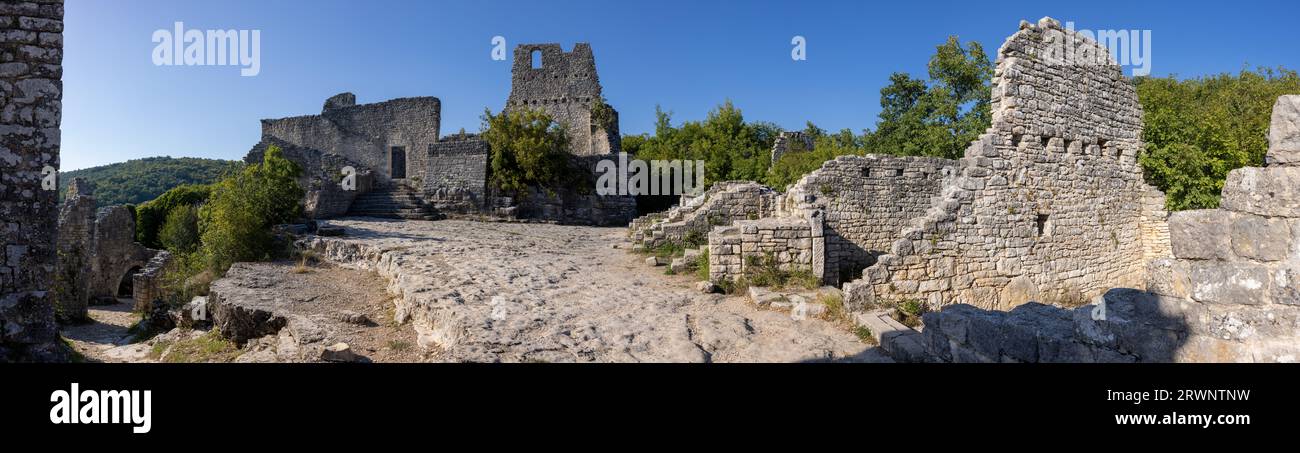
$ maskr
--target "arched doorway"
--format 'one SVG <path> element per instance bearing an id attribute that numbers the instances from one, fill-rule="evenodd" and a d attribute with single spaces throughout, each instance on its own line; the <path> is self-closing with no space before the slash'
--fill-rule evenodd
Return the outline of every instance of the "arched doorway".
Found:
<path id="1" fill-rule="evenodd" d="M 133 276 L 140 272 L 141 268 L 142 267 L 136 266 L 128 270 L 122 277 L 118 287 L 116 296 L 119 298 L 133 299 L 134 295 L 133 286 Z"/>

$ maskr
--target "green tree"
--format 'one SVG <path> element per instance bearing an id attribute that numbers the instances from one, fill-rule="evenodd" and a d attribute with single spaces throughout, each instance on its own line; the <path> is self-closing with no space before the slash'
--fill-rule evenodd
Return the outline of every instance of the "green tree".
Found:
<path id="1" fill-rule="evenodd" d="M 199 245 L 198 215 L 198 208 L 193 205 L 183 205 L 173 208 L 169 213 L 158 234 L 160 242 L 169 251 L 175 254 L 191 253 Z"/>
<path id="2" fill-rule="evenodd" d="M 154 199 L 136 207 L 136 238 L 138 242 L 149 247 L 156 248 L 164 247 L 158 237 L 159 231 L 171 211 L 180 206 L 192 206 L 200 204 L 208 199 L 212 190 L 212 185 L 182 185 L 171 189 Z"/>
<path id="3" fill-rule="evenodd" d="M 521 194 L 530 186 L 549 188 L 568 183 L 578 173 L 570 171 L 570 164 L 567 152 L 568 140 L 564 128 L 542 110 L 524 109 L 514 109 L 494 116 L 489 109 L 483 115 L 483 137 L 491 146 L 490 182 L 499 189 Z"/>
<path id="4" fill-rule="evenodd" d="M 653 136 L 624 141 L 624 151 L 634 152 L 640 160 L 701 160 L 705 162 L 705 185 L 726 180 L 761 180 L 766 173 L 770 162 L 770 152 L 773 141 L 781 129 L 774 124 L 763 122 L 747 123 L 740 109 L 728 100 L 709 112 L 704 121 L 688 121 L 676 127 L 672 125 L 671 114 L 656 106 L 656 128 Z"/>
<path id="5" fill-rule="evenodd" d="M 282 157 L 280 148 L 273 146 L 267 149 L 262 163 L 249 166 L 215 184 L 208 202 L 199 211 L 199 225 L 202 251 L 210 269 L 223 273 L 234 262 L 263 260 L 271 258 L 273 246 L 270 230 L 273 225 L 289 222 L 299 217 L 301 210 L 300 201 L 304 192 L 296 181 L 301 171 L 296 164 Z"/>
<path id="6" fill-rule="evenodd" d="M 950 36 L 944 44 L 938 46 L 928 65 L 929 81 L 914 78 L 903 72 L 891 74 L 889 85 L 881 89 L 881 110 L 875 131 L 867 137 L 867 147 L 874 152 L 890 154 L 960 158 L 968 144 L 988 128 L 991 122 L 990 105 L 993 65 L 979 43 L 973 41 L 963 46 L 956 36 Z"/>
<path id="7" fill-rule="evenodd" d="M 1236 75 L 1224 74 L 1184 80 L 1142 77 L 1134 81 L 1144 113 L 1143 138 L 1147 146 L 1139 156 L 1147 181 L 1165 191 L 1169 210 L 1218 208 L 1220 194 L 1228 172 L 1236 168 L 1262 165 L 1267 148 L 1267 134 L 1272 107 L 1279 95 L 1300 93 L 1300 78 L 1294 70 L 1262 68 L 1255 71 L 1243 70 Z"/>

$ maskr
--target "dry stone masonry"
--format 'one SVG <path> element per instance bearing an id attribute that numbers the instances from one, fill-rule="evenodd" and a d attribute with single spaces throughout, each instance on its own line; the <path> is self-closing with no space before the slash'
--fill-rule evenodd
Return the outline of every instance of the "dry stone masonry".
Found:
<path id="1" fill-rule="evenodd" d="M 916 299 L 935 307 L 962 302 L 983 308 L 1007 309 L 1034 300 L 1056 301 L 1095 297 L 1109 288 L 1140 286 L 1150 251 L 1163 250 L 1161 198 L 1145 183 L 1135 157 L 1141 147 L 1141 111 L 1135 91 L 1117 65 L 1070 61 L 1072 55 L 1105 54 L 1106 47 L 1062 27 L 1055 19 L 1045 18 L 1034 24 L 1026 22 L 1000 48 L 993 83 L 993 126 L 968 148 L 953 178 L 941 190 L 940 198 L 923 217 L 917 218 L 861 278 L 844 286 L 851 307 Z M 1077 54 L 1055 55 L 1069 42 L 1081 43 Z"/>
<path id="2" fill-rule="evenodd" d="M 63 0 L 34 0 L 0 2 L 0 75 L 0 159 L 0 247 L 4 248 L 0 264 L 0 361 L 55 361 L 66 357 L 58 343 L 52 288 L 56 271 L 57 244 L 56 223 L 59 212 L 56 190 L 44 182 L 55 175 L 45 172 L 59 167 L 62 84 L 63 23 L 64 9 Z"/>
<path id="3" fill-rule="evenodd" d="M 489 144 L 477 135 L 462 133 L 440 138 L 440 100 L 434 97 L 401 98 L 372 104 L 357 104 L 354 93 L 342 93 L 327 99 L 320 115 L 262 120 L 262 140 L 246 155 L 245 162 L 260 162 L 269 146 L 279 146 L 284 156 L 304 168 L 300 182 L 306 190 L 304 204 L 306 216 L 318 219 L 353 216 L 417 219 L 488 216 L 505 219 L 604 225 L 625 224 L 636 215 L 634 196 L 597 197 L 577 188 L 546 190 L 535 188 L 523 194 L 502 194 L 488 186 Z M 619 150 L 618 113 L 604 104 L 590 45 L 581 42 L 566 54 L 558 44 L 521 45 L 517 48 L 510 96 L 505 109 L 531 108 L 544 111 L 566 127 L 571 157 L 577 167 L 595 169 L 595 160 Z M 344 166 L 357 170 L 356 190 L 343 190 L 340 185 Z M 537 53 L 541 67 L 533 67 L 530 56 Z"/>
<path id="4" fill-rule="evenodd" d="M 161 283 L 157 274 L 170 255 L 165 252 L 147 248 L 135 241 L 135 220 L 132 208 L 125 206 L 98 208 L 90 185 L 79 178 L 70 182 L 58 221 L 59 238 L 55 300 L 59 319 L 67 321 L 86 321 L 87 306 L 92 303 L 116 304 L 118 298 L 135 298 L 137 308 L 147 308 L 159 293 L 157 288 Z M 153 277 L 137 275 L 150 265 L 154 266 Z M 137 293 L 136 288 L 144 288 L 144 295 Z"/>
<path id="5" fill-rule="evenodd" d="M 617 112 L 609 108 L 604 119 L 593 115 L 593 105 L 605 105 L 592 51 L 589 43 L 577 43 L 571 52 L 565 52 L 560 44 L 521 44 L 515 50 L 512 71 L 512 88 L 506 106 L 507 110 L 517 108 L 541 109 L 566 127 L 572 153 L 576 155 L 600 155 L 620 152 L 620 143 Z"/>

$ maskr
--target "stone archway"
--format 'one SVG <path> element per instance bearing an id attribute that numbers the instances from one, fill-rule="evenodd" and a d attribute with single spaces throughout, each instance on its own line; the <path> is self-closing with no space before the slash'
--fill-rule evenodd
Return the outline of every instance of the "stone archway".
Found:
<path id="1" fill-rule="evenodd" d="M 116 293 L 117 298 L 134 299 L 134 276 L 142 270 L 141 266 L 132 266 L 127 272 L 123 274 L 119 283 Z"/>

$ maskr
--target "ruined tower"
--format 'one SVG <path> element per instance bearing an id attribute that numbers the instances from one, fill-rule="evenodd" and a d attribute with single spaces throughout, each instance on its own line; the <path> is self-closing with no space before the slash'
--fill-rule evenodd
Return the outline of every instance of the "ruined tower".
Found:
<path id="1" fill-rule="evenodd" d="M 591 47 L 588 43 L 577 43 L 571 52 L 565 52 L 558 43 L 543 44 L 522 44 L 515 49 L 512 71 L 512 89 L 507 102 L 506 110 L 522 108 L 541 109 L 566 128 L 570 142 L 570 153 L 582 156 L 615 153 L 620 150 L 617 112 L 605 105 Z"/>

